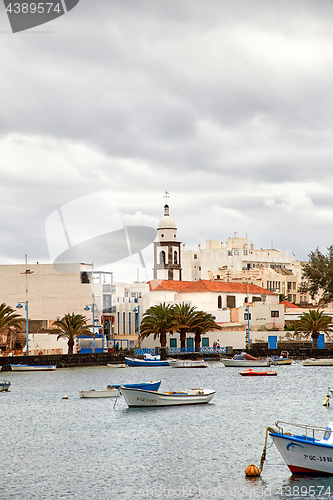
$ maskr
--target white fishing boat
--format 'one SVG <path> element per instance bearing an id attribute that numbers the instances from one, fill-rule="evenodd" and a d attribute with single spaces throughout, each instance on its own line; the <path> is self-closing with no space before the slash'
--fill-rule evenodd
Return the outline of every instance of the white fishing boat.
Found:
<path id="1" fill-rule="evenodd" d="M 125 364 L 123 363 L 115 364 L 117 363 L 111 364 L 113 363 L 108 363 L 107 365 L 108 367 L 117 368 L 123 368 L 127 367 L 127 366 L 126 362 Z"/>
<path id="2" fill-rule="evenodd" d="M 331 421 L 326 428 L 278 421 L 275 428 L 268 428 L 269 433 L 273 441 L 293 475 L 333 475 L 333 424 Z M 300 429 L 297 434 L 283 430 L 291 427 Z"/>
<path id="3" fill-rule="evenodd" d="M 263 359 L 254 357 L 246 353 L 242 353 L 238 355 L 236 355 L 232 358 L 222 358 L 221 360 L 225 367 L 243 367 L 241 368 L 251 367 L 270 366 L 271 362 L 269 359 Z"/>
<path id="4" fill-rule="evenodd" d="M 302 361 L 303 366 L 333 366 L 333 358 L 322 358 L 324 359 L 316 358 L 309 358 Z"/>
<path id="5" fill-rule="evenodd" d="M 11 364 L 11 370 L 14 371 L 52 371 L 56 370 L 56 365 L 38 365 L 18 364 Z"/>
<path id="6" fill-rule="evenodd" d="M 208 363 L 201 359 L 197 360 L 183 360 L 179 359 L 171 360 L 169 358 L 168 362 L 171 367 L 176 368 L 206 368 L 208 367 Z"/>
<path id="7" fill-rule="evenodd" d="M 214 396 L 216 391 L 204 389 L 194 389 L 182 392 L 163 392 L 142 390 L 122 387 L 121 390 L 129 407 L 149 407 L 172 406 L 208 403 Z"/>
<path id="8" fill-rule="evenodd" d="M 95 389 L 89 390 L 83 390 L 79 391 L 80 398 L 99 398 L 112 397 L 116 397 L 120 394 L 119 389 L 122 385 L 108 385 L 106 389 L 96 390 Z M 129 384 L 123 385 L 122 387 L 130 388 L 134 388 L 157 391 L 161 384 L 162 380 L 157 380 L 152 382 Z"/>

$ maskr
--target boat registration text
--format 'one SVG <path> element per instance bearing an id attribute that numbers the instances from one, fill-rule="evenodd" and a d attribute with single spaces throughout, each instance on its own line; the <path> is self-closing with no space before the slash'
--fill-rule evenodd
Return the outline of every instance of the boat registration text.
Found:
<path id="1" fill-rule="evenodd" d="M 152 403 L 156 403 L 157 401 L 157 399 L 142 398 L 138 397 L 137 396 L 137 401 L 146 402 Z"/>

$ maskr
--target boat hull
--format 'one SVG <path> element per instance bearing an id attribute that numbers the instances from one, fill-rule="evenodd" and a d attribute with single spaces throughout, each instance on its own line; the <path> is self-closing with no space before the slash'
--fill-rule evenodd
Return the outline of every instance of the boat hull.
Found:
<path id="1" fill-rule="evenodd" d="M 246 376 L 277 376 L 277 372 L 273 371 L 254 371 L 251 369 L 249 369 L 239 373 L 241 374 L 239 375 Z"/>
<path id="2" fill-rule="evenodd" d="M 322 359 L 307 359 L 302 361 L 303 366 L 333 366 L 333 359 L 331 358 L 324 359 L 326 358 Z"/>
<path id="3" fill-rule="evenodd" d="M 208 365 L 205 361 L 201 360 L 169 360 L 169 365 L 174 368 L 206 368 L 209 366 Z"/>
<path id="4" fill-rule="evenodd" d="M 274 365 L 291 365 L 293 360 L 291 359 L 278 359 L 274 360 L 273 358 L 272 363 Z"/>
<path id="5" fill-rule="evenodd" d="M 196 389 L 182 393 L 162 393 L 155 391 L 145 391 L 137 389 L 121 388 L 121 391 L 129 407 L 149 407 L 172 406 L 199 404 L 204 404 L 209 402 L 214 396 L 216 391 Z"/>
<path id="6" fill-rule="evenodd" d="M 52 371 L 56 370 L 56 365 L 31 365 L 17 364 L 13 364 L 9 366 L 11 366 L 11 370 L 14 371 Z"/>
<path id="7" fill-rule="evenodd" d="M 119 395 L 119 391 L 120 385 L 112 385 L 114 386 L 109 385 L 106 389 L 100 390 L 83 390 L 79 391 L 80 398 L 95 398 L 116 397 Z M 162 380 L 157 381 L 148 383 L 127 384 L 122 387 L 128 388 L 135 388 L 147 390 L 158 391 L 161 384 Z"/>
<path id="8" fill-rule="evenodd" d="M 129 366 L 168 366 L 169 362 L 165 360 L 161 360 L 145 359 L 133 358 L 125 357 L 126 364 Z"/>
<path id="9" fill-rule="evenodd" d="M 287 465 L 292 474 L 299 475 L 333 475 L 333 446 L 321 443 L 308 441 L 291 436 L 275 433 L 271 434 L 273 441 Z"/>
<path id="10" fill-rule="evenodd" d="M 242 367 L 244 368 L 253 367 L 270 366 L 270 361 L 266 360 L 242 360 L 228 359 L 222 358 L 221 360 L 223 363 L 225 367 Z"/>

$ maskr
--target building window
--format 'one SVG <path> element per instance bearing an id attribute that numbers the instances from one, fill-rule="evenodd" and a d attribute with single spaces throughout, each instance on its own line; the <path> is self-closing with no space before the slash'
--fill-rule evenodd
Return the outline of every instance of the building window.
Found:
<path id="1" fill-rule="evenodd" d="M 251 312 L 249 315 L 249 319 L 248 317 L 248 313 L 244 313 L 244 320 L 249 320 L 247 319 L 251 320 Z"/>
<path id="2" fill-rule="evenodd" d="M 177 348 L 177 339 L 175 338 L 170 338 L 170 348 Z"/>
<path id="3" fill-rule="evenodd" d="M 84 284 L 90 283 L 91 273 L 88 273 L 84 271 L 80 273 L 81 275 L 81 283 Z"/>
<path id="4" fill-rule="evenodd" d="M 165 253 L 166 252 L 162 251 L 160 253 L 160 264 L 165 264 Z"/>
<path id="5" fill-rule="evenodd" d="M 293 282 L 293 290 L 296 290 L 296 282 Z"/>
<path id="6" fill-rule="evenodd" d="M 235 250 L 234 251 L 234 255 L 239 255 L 239 250 L 237 249 Z"/>
<path id="7" fill-rule="evenodd" d="M 177 251 L 175 251 L 174 254 L 174 264 L 177 264 L 178 262 L 178 258 Z"/>
<path id="8" fill-rule="evenodd" d="M 279 311 L 271 311 L 271 317 L 279 317 Z"/>
<path id="9" fill-rule="evenodd" d="M 201 270 L 201 266 L 200 265 L 198 269 Z"/>
<path id="10" fill-rule="evenodd" d="M 228 250 L 228 256 L 232 256 L 232 250 Z"/>
<path id="11" fill-rule="evenodd" d="M 203 337 L 202 340 L 202 347 L 209 347 L 209 337 Z"/>
<path id="12" fill-rule="evenodd" d="M 243 255 L 247 255 L 248 253 L 248 251 L 247 250 L 243 250 Z"/>
<path id="13" fill-rule="evenodd" d="M 193 258 L 196 259 L 197 259 L 197 254 L 194 254 Z"/>
<path id="14" fill-rule="evenodd" d="M 221 309 L 222 307 L 222 298 L 219 294 L 218 299 L 218 309 Z"/>

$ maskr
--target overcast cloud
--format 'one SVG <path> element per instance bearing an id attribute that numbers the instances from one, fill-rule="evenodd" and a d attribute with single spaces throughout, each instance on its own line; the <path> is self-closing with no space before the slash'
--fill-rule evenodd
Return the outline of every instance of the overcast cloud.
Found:
<path id="1" fill-rule="evenodd" d="M 0 192 L 2 207 L 0 218 L 0 263 L 23 262 L 26 253 L 30 261 L 49 262 L 45 233 L 45 220 L 57 208 L 78 198 L 101 190 L 112 189 L 125 225 L 146 224 L 156 227 L 163 214 L 164 190 L 170 192 L 170 213 L 178 226 L 178 237 L 189 250 L 208 239 L 225 240 L 236 232 L 239 237 L 247 236 L 256 248 L 274 248 L 296 254 L 301 261 L 318 246 L 324 253 L 332 243 L 333 197 L 333 5 L 331 1 L 165 0 L 81 0 L 72 11 L 52 22 L 24 32 L 12 34 L 3 4 L 0 5 L 0 49 L 1 67 L 0 90 Z M 116 280 L 135 280 L 139 257 L 132 257 L 113 267 Z M 144 251 L 148 279 L 152 277 L 152 246 Z"/>

